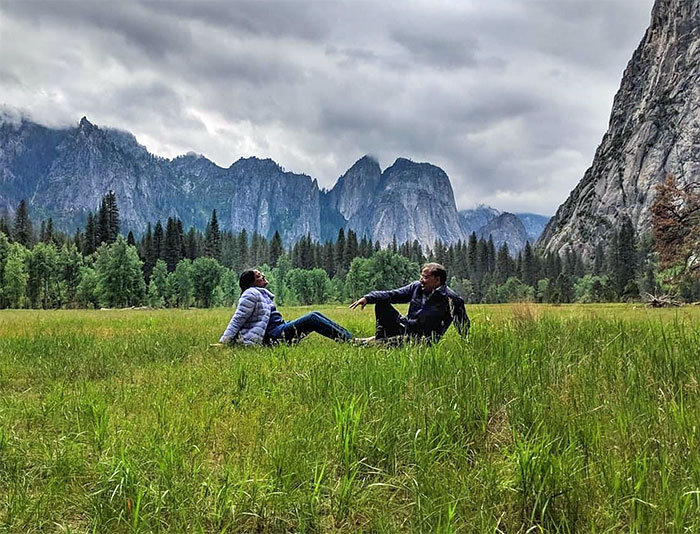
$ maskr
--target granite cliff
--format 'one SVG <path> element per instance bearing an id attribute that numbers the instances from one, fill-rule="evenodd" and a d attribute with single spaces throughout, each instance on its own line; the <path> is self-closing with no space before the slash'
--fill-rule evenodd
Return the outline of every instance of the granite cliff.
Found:
<path id="1" fill-rule="evenodd" d="M 613 103 L 608 129 L 597 149 L 591 166 L 549 223 L 537 243 L 540 248 L 550 251 L 560 251 L 569 245 L 590 259 L 598 242 L 606 242 L 627 215 L 640 235 L 651 230 L 650 208 L 656 193 L 655 186 L 671 172 L 682 185 L 700 180 L 700 0 L 657 0 L 653 6 L 650 25 L 628 64 Z"/>

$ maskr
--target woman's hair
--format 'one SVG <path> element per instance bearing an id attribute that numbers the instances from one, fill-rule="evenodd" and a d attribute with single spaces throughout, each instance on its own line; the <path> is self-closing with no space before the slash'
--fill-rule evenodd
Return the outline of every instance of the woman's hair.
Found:
<path id="1" fill-rule="evenodd" d="M 244 291 L 252 286 L 255 280 L 255 270 L 246 270 L 240 275 L 239 280 L 239 284 L 241 291 Z"/>

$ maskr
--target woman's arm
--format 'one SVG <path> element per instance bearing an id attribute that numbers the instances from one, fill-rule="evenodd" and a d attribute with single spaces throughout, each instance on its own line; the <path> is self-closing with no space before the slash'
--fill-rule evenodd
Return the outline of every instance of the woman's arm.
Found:
<path id="1" fill-rule="evenodd" d="M 239 300 L 236 310 L 223 334 L 220 339 L 220 343 L 228 343 L 234 340 L 244 325 L 254 312 L 257 301 L 260 295 L 258 291 L 251 289 L 244 291 Z"/>

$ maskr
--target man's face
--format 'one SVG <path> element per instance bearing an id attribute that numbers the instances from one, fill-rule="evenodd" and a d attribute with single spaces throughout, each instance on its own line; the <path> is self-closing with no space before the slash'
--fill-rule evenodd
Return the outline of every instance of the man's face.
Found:
<path id="1" fill-rule="evenodd" d="M 436 289 L 440 284 L 440 280 L 437 275 L 431 274 L 430 270 L 426 268 L 421 271 L 421 276 L 419 280 L 422 286 L 424 291 L 429 293 Z"/>
<path id="2" fill-rule="evenodd" d="M 255 279 L 253 283 L 253 286 L 257 287 L 261 287 L 263 288 L 267 286 L 268 282 L 263 272 L 256 270 L 254 271 L 255 277 Z"/>

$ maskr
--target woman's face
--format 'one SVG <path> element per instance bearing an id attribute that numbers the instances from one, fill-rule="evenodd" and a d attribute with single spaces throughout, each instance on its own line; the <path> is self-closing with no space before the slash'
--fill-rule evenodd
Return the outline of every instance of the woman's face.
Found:
<path id="1" fill-rule="evenodd" d="M 261 287 L 263 288 L 267 286 L 268 282 L 265 276 L 261 271 L 255 270 L 254 269 L 255 278 L 253 284 L 253 286 L 257 287 Z"/>

